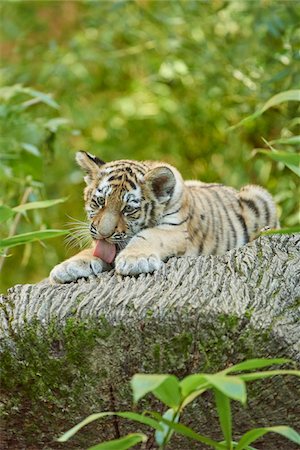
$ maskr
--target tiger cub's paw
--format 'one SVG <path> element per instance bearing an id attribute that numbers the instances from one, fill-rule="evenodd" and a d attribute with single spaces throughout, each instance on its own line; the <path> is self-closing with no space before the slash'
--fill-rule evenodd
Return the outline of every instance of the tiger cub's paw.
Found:
<path id="1" fill-rule="evenodd" d="M 66 283 L 73 282 L 80 278 L 86 278 L 92 275 L 96 275 L 100 273 L 105 270 L 109 270 L 110 267 L 100 259 L 96 257 L 84 258 L 83 257 L 76 259 L 70 259 L 63 262 L 54 267 L 50 273 L 49 277 L 51 283 L 59 283 L 61 284 Z"/>
<path id="2" fill-rule="evenodd" d="M 115 263 L 115 268 L 116 272 L 122 275 L 137 275 L 143 273 L 151 273 L 157 270 L 162 266 L 162 262 L 158 255 L 154 254 L 146 254 L 135 252 L 129 249 L 124 249 L 117 257 Z"/>

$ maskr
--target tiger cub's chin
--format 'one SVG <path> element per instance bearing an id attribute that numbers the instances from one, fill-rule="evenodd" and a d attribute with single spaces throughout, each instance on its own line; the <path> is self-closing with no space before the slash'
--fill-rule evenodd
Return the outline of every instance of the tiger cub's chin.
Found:
<path id="1" fill-rule="evenodd" d="M 76 154 L 76 160 L 86 173 L 84 178 L 86 185 L 84 192 L 85 206 L 89 223 L 89 233 L 94 241 L 93 247 L 82 252 L 55 267 L 51 272 L 50 278 L 53 283 L 64 283 L 98 274 L 115 266 L 116 272 L 122 275 L 138 275 L 142 273 L 151 273 L 159 269 L 164 261 L 173 256 L 185 256 L 206 254 L 219 255 L 229 250 L 243 245 L 257 237 L 263 227 L 275 228 L 279 226 L 274 202 L 270 194 L 264 189 L 255 185 L 247 185 L 239 191 L 217 183 L 205 183 L 198 181 L 184 181 L 178 171 L 172 166 L 162 162 L 121 160 L 105 163 L 94 155 L 81 151 Z"/>

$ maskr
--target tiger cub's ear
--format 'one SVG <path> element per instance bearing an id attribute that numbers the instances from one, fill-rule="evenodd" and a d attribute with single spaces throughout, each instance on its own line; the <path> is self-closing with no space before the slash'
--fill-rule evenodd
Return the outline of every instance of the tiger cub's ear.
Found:
<path id="1" fill-rule="evenodd" d="M 171 169 L 165 166 L 161 166 L 153 169 L 146 175 L 146 182 L 157 199 L 161 203 L 166 203 L 171 197 L 173 193 L 175 187 L 176 181 L 175 177 Z"/>
<path id="2" fill-rule="evenodd" d="M 95 177 L 98 172 L 99 167 L 106 163 L 97 157 L 87 152 L 83 151 L 80 151 L 76 153 L 76 157 L 75 158 L 80 167 L 87 173 L 87 176 L 83 178 L 87 184 L 91 183 L 91 182 Z"/>

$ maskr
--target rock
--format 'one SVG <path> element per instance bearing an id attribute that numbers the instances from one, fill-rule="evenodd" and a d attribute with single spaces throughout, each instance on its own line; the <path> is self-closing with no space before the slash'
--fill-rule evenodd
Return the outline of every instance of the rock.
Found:
<path id="1" fill-rule="evenodd" d="M 69 447 L 55 442 L 54 438 L 92 412 L 103 410 L 127 410 L 131 408 L 131 394 L 128 382 L 133 374 L 139 372 L 162 373 L 171 372 L 180 377 L 200 371 L 213 372 L 248 358 L 259 357 L 287 357 L 300 362 L 300 234 L 264 237 L 220 257 L 210 256 L 170 259 L 161 270 L 151 275 L 124 278 L 111 272 L 67 285 L 50 285 L 47 280 L 35 285 L 17 285 L 9 290 L 7 297 L 3 297 L 1 311 L 3 366 L 3 411 L 6 416 L 6 426 L 3 438 L 7 448 L 56 449 Z M 234 403 L 234 434 L 236 438 L 251 427 L 284 424 L 296 427 L 300 411 L 299 383 L 293 376 L 282 376 L 249 384 L 249 404 L 246 409 Z M 85 448 L 104 439 L 110 439 L 141 427 L 117 419 L 91 425 L 70 440 L 70 448 Z M 213 400 L 210 394 L 205 394 L 186 413 L 182 421 L 205 435 L 220 439 Z M 268 435 L 261 443 L 263 449 L 294 449 L 293 444 L 275 435 Z M 170 448 L 180 450 L 206 447 L 173 437 Z M 150 398 L 141 402 L 141 407 L 154 407 L 156 403 Z"/>

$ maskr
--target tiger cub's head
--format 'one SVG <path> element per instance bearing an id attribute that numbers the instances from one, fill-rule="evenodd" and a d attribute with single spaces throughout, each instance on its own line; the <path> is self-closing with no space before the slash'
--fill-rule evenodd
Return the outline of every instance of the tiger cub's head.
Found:
<path id="1" fill-rule="evenodd" d="M 104 240 L 123 248 L 129 240 L 141 230 L 158 224 L 166 209 L 178 201 L 181 195 L 183 183 L 181 176 L 175 168 L 164 163 L 129 161 L 131 160 L 119 160 L 106 163 L 90 153 L 81 151 L 76 154 L 76 160 L 86 173 L 84 179 L 87 185 L 84 191 L 85 208 L 90 222 L 90 233 L 94 240 Z"/>

